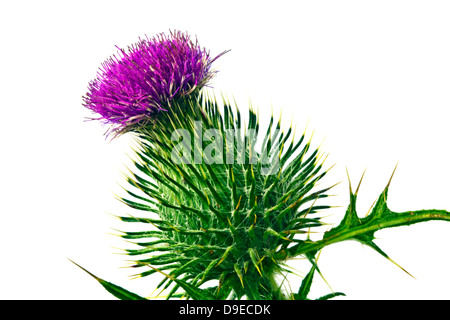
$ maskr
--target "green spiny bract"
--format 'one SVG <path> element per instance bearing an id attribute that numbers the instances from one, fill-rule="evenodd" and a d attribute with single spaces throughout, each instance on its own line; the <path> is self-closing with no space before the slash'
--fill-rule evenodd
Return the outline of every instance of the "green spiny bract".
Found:
<path id="1" fill-rule="evenodd" d="M 259 136 L 258 116 L 250 109 L 248 116 L 248 124 L 245 128 L 239 110 L 235 110 L 225 101 L 222 113 L 215 99 L 207 99 L 202 96 L 191 96 L 172 105 L 169 112 L 161 113 L 153 123 L 149 123 L 136 130 L 138 149 L 136 153 L 138 159 L 128 178 L 129 186 L 125 188 L 129 196 L 121 200 L 131 207 L 144 212 L 138 217 L 121 217 L 122 221 L 147 224 L 142 231 L 124 232 L 122 238 L 134 240 L 138 248 L 126 250 L 135 259 L 134 267 L 140 269 L 139 276 L 148 276 L 158 271 L 167 276 L 157 287 L 169 290 L 168 298 L 178 296 L 177 291 L 180 286 L 189 298 L 215 298 L 282 299 L 289 298 L 282 290 L 276 278 L 284 269 L 284 253 L 291 245 L 309 242 L 309 229 L 323 225 L 316 213 L 329 207 L 316 203 L 318 199 L 326 197 L 327 188 L 319 190 L 312 189 L 327 171 L 323 170 L 318 150 L 310 150 L 310 144 L 304 134 L 296 141 L 291 127 L 285 134 L 272 117 L 265 133 Z M 175 133 L 183 128 L 191 139 L 186 141 Z M 249 133 L 257 137 L 263 136 L 260 149 Z M 214 285 L 203 289 L 209 280 L 218 280 Z M 196 296 L 189 288 L 205 293 Z M 174 161 L 174 151 L 179 157 L 182 161 Z M 214 140 L 209 134 L 212 128 L 214 133 Z M 184 141 L 184 151 L 179 148 Z M 202 146 L 197 142 L 203 138 Z"/>

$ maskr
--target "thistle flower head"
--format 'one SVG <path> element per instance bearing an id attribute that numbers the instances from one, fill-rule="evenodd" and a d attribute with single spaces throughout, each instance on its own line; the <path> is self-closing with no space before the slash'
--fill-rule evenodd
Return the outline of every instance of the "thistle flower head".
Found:
<path id="1" fill-rule="evenodd" d="M 153 38 L 140 39 L 137 43 L 128 47 L 128 52 L 119 48 L 119 57 L 113 56 L 104 62 L 98 73 L 97 78 L 89 83 L 88 92 L 83 98 L 85 107 L 100 115 L 97 119 L 113 126 L 115 131 L 123 131 L 137 123 L 150 121 L 159 111 L 167 111 L 172 100 L 192 93 L 206 85 L 209 80 L 214 76 L 215 72 L 211 70 L 211 65 L 220 55 L 212 59 L 207 51 L 199 47 L 198 42 L 192 42 L 189 35 L 178 32 L 171 32 L 169 36 L 162 33 Z"/>

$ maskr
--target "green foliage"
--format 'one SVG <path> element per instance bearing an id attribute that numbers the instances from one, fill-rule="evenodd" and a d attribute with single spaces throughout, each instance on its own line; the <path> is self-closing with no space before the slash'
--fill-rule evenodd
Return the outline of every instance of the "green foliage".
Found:
<path id="1" fill-rule="evenodd" d="M 167 298 L 171 297 L 179 287 L 185 289 L 187 297 L 196 298 L 183 284 L 198 288 L 212 279 L 218 281 L 217 285 L 208 290 L 217 298 L 280 299 L 286 298 L 275 278 L 285 270 L 283 262 L 275 257 L 293 244 L 304 242 L 308 237 L 309 229 L 322 225 L 317 213 L 328 206 L 315 204 L 318 199 L 325 198 L 328 188 L 312 191 L 317 182 L 325 175 L 318 150 L 310 151 L 310 144 L 303 135 L 296 141 L 291 127 L 285 134 L 272 117 L 259 150 L 249 133 L 259 137 L 259 126 L 257 114 L 251 109 L 248 115 L 248 125 L 244 128 L 239 110 L 233 111 L 230 105 L 224 102 L 223 116 L 216 101 L 202 97 L 190 98 L 171 106 L 170 111 L 161 115 L 155 123 L 146 125 L 137 132 L 139 148 L 136 152 L 138 158 L 128 180 L 130 187 L 126 189 L 130 197 L 121 201 L 145 214 L 138 217 L 122 217 L 122 221 L 140 223 L 145 226 L 142 231 L 124 232 L 123 237 L 134 241 L 139 247 L 127 252 L 136 259 L 133 268 L 142 269 L 137 276 L 145 277 L 163 269 L 167 276 L 157 287 L 167 289 L 173 284 Z M 172 158 L 172 152 L 182 140 L 172 138 L 172 133 L 179 128 L 186 129 L 192 138 L 190 142 L 192 161 L 198 151 L 202 160 L 185 163 L 175 163 Z M 208 163 L 205 152 L 214 143 L 229 151 L 216 156 L 216 163 Z M 208 139 L 209 129 L 216 129 L 216 140 Z M 194 137 L 204 137 L 202 149 L 196 144 Z"/>
<path id="2" fill-rule="evenodd" d="M 423 210 L 398 213 L 391 211 L 387 205 L 388 184 L 366 217 L 359 217 L 356 211 L 356 202 L 359 186 L 354 194 L 350 186 L 350 203 L 340 224 L 324 233 L 322 240 L 312 241 L 309 237 L 310 229 L 322 226 L 319 213 L 331 207 L 321 203 L 332 186 L 317 190 L 316 186 L 326 173 L 318 150 L 312 150 L 305 134 L 295 140 L 292 127 L 282 133 L 280 121 L 276 122 L 272 116 L 266 131 L 261 133 L 258 117 L 250 108 L 246 127 L 238 108 L 234 110 L 226 100 L 221 109 L 215 99 L 197 95 L 192 95 L 172 104 L 167 112 L 161 112 L 155 120 L 135 129 L 137 159 L 127 178 L 127 197 L 119 199 L 131 208 L 141 212 L 140 216 L 131 215 L 119 218 L 125 222 L 141 225 L 141 230 L 123 231 L 122 237 L 135 243 L 135 248 L 125 250 L 132 258 L 137 277 L 146 277 L 156 273 L 164 274 L 164 278 L 156 287 L 168 291 L 167 298 L 214 299 L 284 299 L 307 300 L 315 273 L 321 273 L 317 264 L 317 253 L 325 246 L 347 240 L 355 240 L 369 246 L 390 260 L 388 256 L 374 243 L 374 233 L 378 230 L 433 220 L 450 220 L 450 214 L 443 210 Z M 300 256 L 307 258 L 312 266 L 296 293 L 284 292 L 277 278 L 288 270 L 285 266 L 286 260 Z M 94 276 L 105 288 L 119 298 L 139 298 L 137 296 Z M 172 135 L 176 129 L 183 129 L 192 138 L 186 141 L 179 135 Z M 345 295 L 338 292 L 325 295 L 320 300 Z M 262 139 L 258 149 L 250 134 Z M 174 151 L 181 161 L 174 161 Z M 202 146 L 197 143 L 202 137 Z"/>

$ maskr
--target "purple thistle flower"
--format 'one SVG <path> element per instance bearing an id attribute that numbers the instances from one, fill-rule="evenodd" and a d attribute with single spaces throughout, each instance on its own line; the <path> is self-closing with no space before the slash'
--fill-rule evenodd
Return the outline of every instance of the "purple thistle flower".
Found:
<path id="1" fill-rule="evenodd" d="M 85 107 L 101 115 L 97 119 L 114 126 L 113 131 L 122 132 L 129 128 L 134 124 L 149 121 L 160 111 L 167 111 L 172 99 L 190 94 L 206 85 L 209 80 L 214 76 L 215 72 L 210 69 L 212 63 L 223 53 L 211 60 L 209 53 L 199 47 L 198 42 L 193 43 L 188 35 L 178 32 L 171 32 L 169 37 L 161 33 L 153 38 L 140 39 L 139 42 L 129 47 L 127 52 L 119 47 L 120 57 L 113 56 L 103 63 L 96 79 L 89 83 L 88 92 L 83 98 Z"/>

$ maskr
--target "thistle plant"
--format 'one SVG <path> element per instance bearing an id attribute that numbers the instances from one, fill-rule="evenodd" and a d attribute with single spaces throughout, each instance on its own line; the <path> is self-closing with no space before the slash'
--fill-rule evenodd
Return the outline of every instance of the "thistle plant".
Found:
<path id="1" fill-rule="evenodd" d="M 326 200 L 333 185 L 320 187 L 319 183 L 330 169 L 325 166 L 325 157 L 318 149 L 314 149 L 306 132 L 297 138 L 292 127 L 282 131 L 281 122 L 272 116 L 267 126 L 261 126 L 256 110 L 249 108 L 245 124 L 239 108 L 231 105 L 225 98 L 219 103 L 216 97 L 202 90 L 216 73 L 210 66 L 222 53 L 213 58 L 186 34 L 175 32 L 167 36 L 162 34 L 154 38 L 141 40 L 126 51 L 120 48 L 121 57 L 107 60 L 95 80 L 91 82 L 83 104 L 98 115 L 97 119 L 110 126 L 107 133 L 134 135 L 136 158 L 126 180 L 126 196 L 119 199 L 130 208 L 130 215 L 118 217 L 125 223 L 120 236 L 135 245 L 126 249 L 138 277 L 150 277 L 157 273 L 165 275 L 157 287 L 166 292 L 166 298 L 212 299 L 299 300 L 310 299 L 309 294 L 315 273 L 321 274 L 317 261 L 318 253 L 327 245 L 348 240 L 359 241 L 390 260 L 387 254 L 374 243 L 374 234 L 378 230 L 432 220 L 450 220 L 450 214 L 443 210 L 428 210 L 393 212 L 387 206 L 388 184 L 367 215 L 362 219 L 355 210 L 359 186 L 353 191 L 351 185 L 349 205 L 340 223 L 322 234 L 321 240 L 311 240 L 311 232 L 321 232 L 323 214 L 332 206 Z M 310 269 L 295 292 L 285 290 L 283 275 L 290 271 L 289 258 L 304 257 L 310 262 Z M 109 292 L 122 299 L 145 299 L 137 294 L 94 276 Z M 318 299 L 328 299 L 344 293 L 333 292 Z M 128 231 L 125 226 L 132 224 L 141 226 Z"/>

